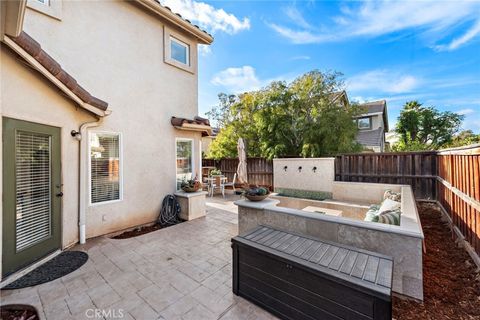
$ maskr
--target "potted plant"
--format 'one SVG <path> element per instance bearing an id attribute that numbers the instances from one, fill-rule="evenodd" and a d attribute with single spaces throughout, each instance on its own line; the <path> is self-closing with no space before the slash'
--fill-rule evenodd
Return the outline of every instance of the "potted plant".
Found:
<path id="1" fill-rule="evenodd" d="M 190 193 L 195 192 L 201 189 L 202 188 L 202 184 L 199 180 L 195 178 L 196 179 L 186 180 L 181 183 L 181 189 L 185 192 Z"/>
<path id="2" fill-rule="evenodd" d="M 222 172 L 218 169 L 214 169 L 210 171 L 210 176 L 215 176 L 222 175 Z"/>
<path id="3" fill-rule="evenodd" d="M 244 197 L 251 201 L 260 201 L 265 199 L 269 196 L 270 192 L 267 188 L 263 187 L 255 187 L 251 188 L 248 188 L 244 189 L 243 194 Z"/>

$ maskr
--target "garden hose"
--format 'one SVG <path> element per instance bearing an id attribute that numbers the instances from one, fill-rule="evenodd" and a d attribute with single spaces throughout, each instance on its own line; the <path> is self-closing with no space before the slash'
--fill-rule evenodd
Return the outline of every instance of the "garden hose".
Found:
<path id="1" fill-rule="evenodd" d="M 179 216 L 181 209 L 179 204 L 174 195 L 167 195 L 163 200 L 159 217 L 158 222 L 163 227 L 170 226 L 176 224 L 180 222 Z"/>

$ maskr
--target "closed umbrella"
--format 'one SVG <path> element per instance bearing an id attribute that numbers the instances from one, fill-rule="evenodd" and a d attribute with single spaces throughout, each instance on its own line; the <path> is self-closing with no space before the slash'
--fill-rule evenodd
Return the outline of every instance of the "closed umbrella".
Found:
<path id="1" fill-rule="evenodd" d="M 239 138 L 238 141 L 237 148 L 239 160 L 239 163 L 237 169 L 237 177 L 238 179 L 241 184 L 246 184 L 248 183 L 247 178 L 247 159 L 245 150 L 245 146 L 244 142 L 242 138 Z"/>

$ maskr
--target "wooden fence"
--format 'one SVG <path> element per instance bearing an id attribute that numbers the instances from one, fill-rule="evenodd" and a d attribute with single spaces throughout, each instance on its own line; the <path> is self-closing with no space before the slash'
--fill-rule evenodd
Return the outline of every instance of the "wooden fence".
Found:
<path id="1" fill-rule="evenodd" d="M 439 152 L 438 157 L 438 200 L 449 214 L 453 224 L 478 255 L 480 255 L 480 146 L 475 148 L 455 150 Z"/>
<path id="2" fill-rule="evenodd" d="M 456 230 L 470 245 L 475 252 L 480 256 L 480 144 L 471 147 L 433 152 L 391 153 L 375 153 L 349 154 L 337 156 L 335 163 L 335 180 L 340 181 L 370 182 L 377 183 L 410 184 L 417 199 L 437 200 L 442 205 L 449 215 Z"/>
<path id="3" fill-rule="evenodd" d="M 408 184 L 412 186 L 416 198 L 427 199 L 436 199 L 437 156 L 435 152 L 417 152 L 413 153 L 372 153 L 348 154 L 337 156 L 335 162 L 335 181 L 366 182 L 396 184 Z"/>
<path id="4" fill-rule="evenodd" d="M 262 158 L 252 157 L 247 159 L 247 175 L 248 183 L 253 185 L 265 186 L 273 190 L 273 161 Z M 238 158 L 228 158 L 224 159 L 218 160 L 207 159 L 203 159 L 202 166 L 214 166 L 219 169 L 227 177 L 229 181 L 232 181 L 234 175 L 237 171 L 238 163 Z"/>
<path id="5" fill-rule="evenodd" d="M 480 144 L 470 147 L 432 152 L 386 153 L 374 153 L 346 154 L 337 156 L 335 162 L 335 181 L 367 182 L 411 185 L 417 199 L 436 200 L 442 205 L 449 215 L 454 226 L 454 230 L 469 243 L 473 251 L 480 256 Z M 260 158 L 247 158 L 248 179 L 250 184 L 254 184 L 273 187 L 273 161 Z M 203 166 L 216 166 L 231 180 L 238 167 L 238 159 L 224 159 L 216 161 L 204 159 Z"/>

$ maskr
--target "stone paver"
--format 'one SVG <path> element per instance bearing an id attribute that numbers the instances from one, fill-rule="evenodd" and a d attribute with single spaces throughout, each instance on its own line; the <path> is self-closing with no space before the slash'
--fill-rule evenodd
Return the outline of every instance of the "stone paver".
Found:
<path id="1" fill-rule="evenodd" d="M 89 254 L 89 261 L 78 270 L 60 279 L 34 287 L 16 290 L 1 291 L 1 304 L 22 303 L 34 305 L 39 311 L 41 319 L 55 320 L 84 319 L 133 319 L 137 320 L 174 319 L 276 319 L 272 315 L 232 293 L 231 272 L 232 274 L 230 239 L 237 234 L 237 209 L 233 204 L 234 196 L 227 196 L 227 199 L 207 197 L 207 216 L 134 238 L 118 240 L 102 237 L 90 240 L 83 246 L 78 245 L 73 249 L 85 251 Z"/>

